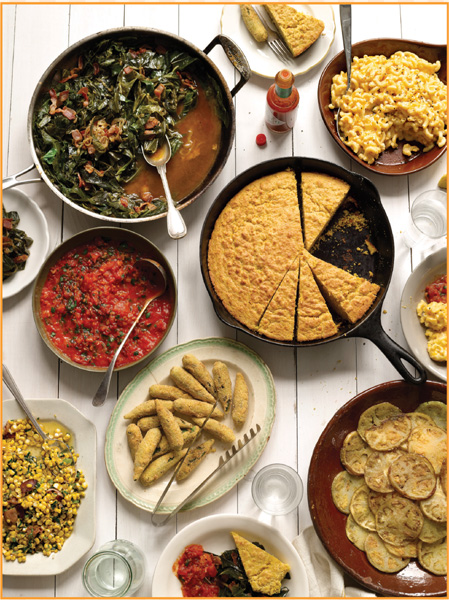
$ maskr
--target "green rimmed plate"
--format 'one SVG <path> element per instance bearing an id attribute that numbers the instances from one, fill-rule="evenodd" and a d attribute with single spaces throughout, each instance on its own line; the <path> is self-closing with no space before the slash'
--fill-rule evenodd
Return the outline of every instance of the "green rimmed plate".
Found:
<path id="1" fill-rule="evenodd" d="M 218 499 L 234 487 L 254 465 L 262 453 L 269 438 L 274 421 L 276 397 L 272 374 L 266 364 L 253 350 L 234 340 L 223 338 L 207 338 L 189 342 L 170 349 L 151 362 L 130 382 L 121 395 L 112 413 L 106 434 L 105 451 L 105 461 L 110 478 L 117 489 L 124 498 L 142 509 L 152 512 L 170 477 L 170 473 L 146 489 L 132 479 L 133 467 L 126 437 L 126 428 L 129 422 L 122 417 L 135 406 L 148 399 L 148 388 L 155 383 L 171 384 L 169 372 L 174 365 L 182 366 L 182 356 L 188 353 L 193 354 L 205 364 L 210 372 L 216 359 L 224 362 L 228 367 L 233 384 L 237 372 L 241 372 L 247 381 L 249 393 L 249 411 L 246 423 L 236 434 L 236 439 L 240 439 L 253 427 L 260 424 L 261 432 L 209 481 L 182 510 L 190 510 L 204 506 Z M 175 480 L 158 510 L 161 514 L 170 512 L 202 482 L 218 465 L 220 457 L 229 446 L 216 441 L 216 452 L 210 454 L 188 479 L 178 484 Z M 222 422 L 232 427 L 231 418 L 228 414 Z"/>

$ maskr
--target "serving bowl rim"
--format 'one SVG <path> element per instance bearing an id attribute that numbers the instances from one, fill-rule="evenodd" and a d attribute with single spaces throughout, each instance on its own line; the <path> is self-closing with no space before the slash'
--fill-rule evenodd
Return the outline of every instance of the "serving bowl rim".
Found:
<path id="1" fill-rule="evenodd" d="M 142 246 L 147 246 L 151 251 L 151 257 L 159 260 L 166 271 L 169 292 L 171 296 L 172 312 L 168 325 L 162 337 L 152 350 L 140 359 L 115 368 L 114 373 L 140 364 L 151 357 L 164 341 L 168 334 L 176 317 L 178 296 L 176 279 L 169 261 L 159 248 L 147 238 L 141 234 L 125 228 L 110 225 L 95 227 L 83 230 L 66 239 L 60 244 L 47 256 L 38 273 L 34 282 L 32 292 L 32 306 L 33 320 L 42 340 L 51 351 L 61 360 L 67 364 L 85 371 L 104 373 L 108 367 L 96 367 L 77 363 L 55 348 L 45 333 L 40 314 L 40 298 L 42 287 L 45 282 L 48 271 L 65 253 L 81 244 L 93 241 L 96 237 L 111 234 L 117 239 L 123 239 L 127 241 L 136 241 Z"/>

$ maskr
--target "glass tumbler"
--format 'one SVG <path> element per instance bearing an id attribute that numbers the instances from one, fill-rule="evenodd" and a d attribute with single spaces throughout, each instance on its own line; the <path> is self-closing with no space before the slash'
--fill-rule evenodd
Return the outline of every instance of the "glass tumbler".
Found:
<path id="1" fill-rule="evenodd" d="M 403 233 L 403 239 L 407 247 L 411 248 L 415 246 L 429 244 L 446 235 L 447 231 L 447 193 L 439 189 L 432 189 L 424 192 L 417 196 L 412 205 L 407 225 Z"/>
<path id="2" fill-rule="evenodd" d="M 289 513 L 299 506 L 303 495 L 303 486 L 302 481 L 298 473 L 289 466 L 281 464 L 272 464 L 265 467 L 258 472 L 254 478 L 252 484 L 252 493 L 254 501 L 259 508 L 266 513 L 273 515 L 284 515 Z"/>
<path id="3" fill-rule="evenodd" d="M 103 544 L 94 555 L 89 558 L 83 569 L 83 584 L 90 595 L 96 597 L 120 597 L 133 595 L 142 585 L 145 575 L 145 557 L 142 551 L 134 544 L 126 540 L 118 539 Z"/>

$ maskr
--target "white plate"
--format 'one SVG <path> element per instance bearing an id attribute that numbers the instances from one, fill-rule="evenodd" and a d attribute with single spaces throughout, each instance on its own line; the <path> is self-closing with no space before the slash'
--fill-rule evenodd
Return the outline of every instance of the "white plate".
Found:
<path id="1" fill-rule="evenodd" d="M 20 190 L 12 189 L 3 191 L 3 205 L 6 211 L 17 211 L 20 218 L 18 229 L 23 230 L 27 235 L 33 239 L 33 244 L 29 247 L 30 255 L 23 270 L 17 272 L 3 282 L 3 299 L 7 299 L 21 291 L 34 280 L 47 255 L 49 247 L 49 232 L 47 222 L 42 211 L 35 202 Z"/>
<path id="2" fill-rule="evenodd" d="M 42 554 L 28 555 L 25 563 L 12 562 L 3 560 L 3 575 L 25 576 L 48 575 L 55 575 L 64 572 L 74 564 L 89 551 L 95 540 L 95 501 L 96 479 L 96 430 L 94 424 L 84 417 L 82 413 L 68 402 L 60 399 L 33 399 L 26 401 L 34 416 L 42 420 L 55 420 L 66 426 L 70 430 L 75 450 L 79 455 L 77 465 L 84 474 L 88 487 L 78 510 L 73 533 L 66 541 L 60 551 L 47 557 Z M 22 419 L 27 417 L 16 401 L 12 399 L 3 400 L 3 424 L 9 419 Z"/>
<path id="3" fill-rule="evenodd" d="M 261 430 L 257 436 L 211 479 L 182 510 L 190 510 L 207 504 L 219 498 L 237 484 L 253 466 L 262 453 L 269 438 L 275 415 L 275 389 L 271 372 L 259 356 L 249 348 L 233 340 L 221 338 L 209 338 L 189 342 L 175 347 L 161 355 L 144 368 L 123 391 L 113 411 L 106 434 L 105 451 L 106 467 L 113 483 L 124 498 L 144 510 L 153 511 L 170 477 L 170 472 L 147 489 L 133 479 L 133 465 L 126 438 L 126 429 L 129 422 L 122 417 L 132 408 L 148 399 L 149 386 L 156 383 L 172 384 L 168 373 L 173 366 L 182 366 L 182 355 L 192 353 L 205 364 L 210 373 L 214 360 L 220 360 L 227 364 L 233 384 L 238 371 L 244 375 L 249 391 L 249 411 L 246 423 L 236 434 L 236 442 L 259 423 Z M 191 475 L 181 483 L 174 481 L 157 512 L 163 513 L 172 512 L 218 465 L 220 457 L 230 445 L 215 441 L 216 452 L 209 455 Z M 232 427 L 231 416 L 227 415 L 222 422 Z"/>
<path id="4" fill-rule="evenodd" d="M 224 6 L 221 19 L 221 32 L 229 37 L 238 45 L 245 55 L 253 72 L 263 77 L 273 78 L 280 69 L 289 68 L 296 75 L 307 72 L 324 60 L 328 53 L 335 36 L 335 24 L 333 8 L 329 5 L 319 4 L 298 4 L 292 5 L 296 10 L 313 16 L 323 21 L 325 25 L 324 31 L 318 40 L 301 55 L 296 58 L 292 57 L 289 64 L 280 61 L 266 43 L 259 43 L 254 40 L 244 24 L 242 19 L 239 4 L 230 4 Z M 274 26 L 261 5 L 260 10 L 266 17 L 267 24 Z"/>
<path id="5" fill-rule="evenodd" d="M 447 364 L 434 361 L 430 358 L 427 349 L 427 340 L 424 327 L 420 322 L 416 312 L 416 308 L 419 302 L 425 298 L 425 287 L 431 283 L 439 276 L 447 273 L 446 248 L 441 248 L 421 262 L 408 278 L 403 291 L 401 301 L 401 323 L 405 338 L 413 354 L 426 370 L 442 380 L 447 382 Z"/>
<path id="6" fill-rule="evenodd" d="M 256 519 L 235 514 L 226 515 L 209 516 L 192 523 L 179 532 L 169 543 L 162 553 L 157 563 L 152 582 L 152 594 L 153 598 L 172 597 L 182 597 L 180 583 L 172 569 L 173 564 L 188 544 L 201 544 L 205 550 L 220 555 L 223 551 L 235 548 L 235 544 L 230 532 L 235 531 L 250 541 L 256 541 L 262 544 L 267 551 L 289 565 L 291 579 L 284 580 L 284 584 L 289 588 L 288 597 L 308 597 L 309 593 L 307 576 L 303 563 L 293 545 L 275 528 Z"/>

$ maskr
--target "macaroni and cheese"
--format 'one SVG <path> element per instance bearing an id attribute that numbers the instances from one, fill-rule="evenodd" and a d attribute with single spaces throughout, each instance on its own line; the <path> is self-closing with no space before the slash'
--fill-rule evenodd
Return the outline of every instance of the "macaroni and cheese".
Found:
<path id="1" fill-rule="evenodd" d="M 330 109 L 340 109 L 339 126 L 344 142 L 363 160 L 371 165 L 385 149 L 397 147 L 400 140 L 404 140 L 403 155 L 410 156 L 420 148 L 415 143 L 422 144 L 424 153 L 436 145 L 441 148 L 446 142 L 447 114 L 447 87 L 436 75 L 441 65 L 439 61 L 431 63 L 410 52 L 399 51 L 388 58 L 382 55 L 354 57 L 352 62 L 350 90 L 346 91 L 347 75 L 344 71 L 334 76 L 331 88 L 331 100 Z"/>

